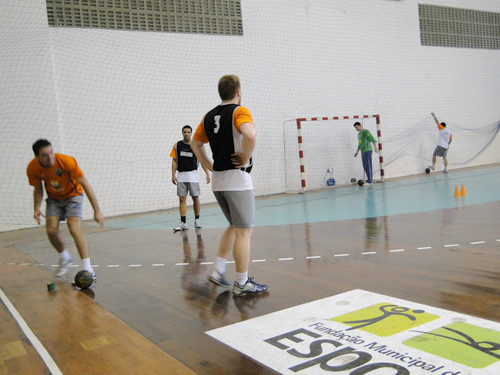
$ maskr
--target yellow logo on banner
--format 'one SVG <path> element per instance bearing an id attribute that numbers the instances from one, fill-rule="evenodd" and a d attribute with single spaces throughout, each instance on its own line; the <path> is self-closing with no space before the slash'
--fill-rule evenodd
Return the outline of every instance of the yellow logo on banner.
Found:
<path id="1" fill-rule="evenodd" d="M 368 307 L 345 314 L 330 319 L 331 320 L 350 326 L 346 331 L 358 329 L 383 337 L 390 336 L 416 327 L 439 318 L 439 316 L 424 312 L 424 310 L 412 309 L 406 307 L 388 303 L 380 303 Z"/>
<path id="2" fill-rule="evenodd" d="M 484 368 L 500 360 L 500 332 L 465 323 L 451 323 L 451 324 L 438 328 L 429 332 L 415 331 L 423 334 L 405 341 L 403 344 L 465 365 L 474 368 Z"/>

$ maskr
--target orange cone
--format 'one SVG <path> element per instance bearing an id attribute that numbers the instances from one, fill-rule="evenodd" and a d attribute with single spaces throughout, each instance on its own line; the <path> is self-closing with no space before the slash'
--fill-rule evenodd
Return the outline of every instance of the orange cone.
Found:
<path id="1" fill-rule="evenodd" d="M 460 192 L 457 184 L 455 187 L 455 192 L 454 197 L 458 198 L 458 197 L 462 196 L 460 194 Z"/>
<path id="2" fill-rule="evenodd" d="M 462 184 L 461 189 L 460 196 L 467 196 L 466 190 L 465 189 L 464 184 Z"/>

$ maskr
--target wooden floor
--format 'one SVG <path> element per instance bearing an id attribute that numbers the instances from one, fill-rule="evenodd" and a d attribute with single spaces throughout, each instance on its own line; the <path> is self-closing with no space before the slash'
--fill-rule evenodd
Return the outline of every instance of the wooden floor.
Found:
<path id="1" fill-rule="evenodd" d="M 171 230 L 100 229 L 85 223 L 98 278 L 98 284 L 85 294 L 72 288 L 68 283 L 79 268 L 71 269 L 65 280 L 58 281 L 56 293 L 48 293 L 46 284 L 51 281 L 56 257 L 47 240 L 43 228 L 3 233 L 0 237 L 0 286 L 64 373 L 117 374 L 270 374 L 274 372 L 208 336 L 205 331 L 355 289 L 362 289 L 500 322 L 500 202 L 425 212 L 372 218 L 308 224 L 256 227 L 253 234 L 251 274 L 257 281 L 271 285 L 269 296 L 234 299 L 230 291 L 218 288 L 207 282 L 206 275 L 215 256 L 222 229 L 204 229 L 173 234 Z M 0 374 L 43 374 L 50 373 L 8 311 L 0 304 Z M 234 278 L 234 265 L 228 265 L 229 280 Z M 65 227 L 63 234 L 70 237 Z"/>

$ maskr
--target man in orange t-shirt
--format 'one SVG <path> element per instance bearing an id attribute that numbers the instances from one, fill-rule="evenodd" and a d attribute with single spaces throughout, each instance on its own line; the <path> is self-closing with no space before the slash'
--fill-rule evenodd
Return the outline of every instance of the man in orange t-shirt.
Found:
<path id="1" fill-rule="evenodd" d="M 38 224 L 42 223 L 40 216 L 46 216 L 46 229 L 49 240 L 60 255 L 59 265 L 55 276 L 62 276 L 67 272 L 73 261 L 59 233 L 59 222 L 66 219 L 69 231 L 74 240 L 83 264 L 83 269 L 91 273 L 95 280 L 95 273 L 91 266 L 87 240 L 81 227 L 83 200 L 83 190 L 87 195 L 94 210 L 94 219 L 103 227 L 104 217 L 99 207 L 94 191 L 73 157 L 53 152 L 52 144 L 44 139 L 40 139 L 32 145 L 35 157 L 29 164 L 27 168 L 27 174 L 30 185 L 34 187 L 34 217 Z M 41 206 L 44 194 L 43 181 L 48 197 L 46 201 L 46 214 L 41 213 Z"/>
<path id="2" fill-rule="evenodd" d="M 269 286 L 256 283 L 248 274 L 250 255 L 250 243 L 255 214 L 255 205 L 253 183 L 250 174 L 252 167 L 252 155 L 256 142 L 256 133 L 250 111 L 241 105 L 241 90 L 239 78 L 234 75 L 225 75 L 219 79 L 218 90 L 222 103 L 207 113 L 196 130 L 191 143 L 191 148 L 202 165 L 209 170 L 213 171 L 212 178 L 212 190 L 229 224 L 221 239 L 217 256 L 208 278 L 211 282 L 223 287 L 230 286 L 225 276 L 227 258 L 232 250 L 236 266 L 236 279 L 233 285 L 233 295 L 237 296 L 261 294 L 268 292 Z M 213 157 L 213 164 L 210 160 L 204 147 L 204 143 L 209 143 Z"/>

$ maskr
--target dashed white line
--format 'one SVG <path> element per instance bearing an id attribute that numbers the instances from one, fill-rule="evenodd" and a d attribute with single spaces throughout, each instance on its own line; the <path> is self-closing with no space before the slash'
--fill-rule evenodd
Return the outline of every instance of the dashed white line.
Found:
<path id="1" fill-rule="evenodd" d="M 30 266 L 28 265 L 47 267 L 58 267 L 58 264 L 47 265 L 42 263 L 36 263 L 34 264 L 30 263 L 0 262 L 0 264 L 8 266 L 18 265 L 19 266 Z M 293 257 L 285 257 L 277 259 L 280 261 L 291 261 L 296 259 Z M 351 255 L 347 253 L 343 253 L 339 254 L 333 254 L 334 257 L 347 257 Z M 442 246 L 446 248 L 459 247 L 459 244 L 446 244 Z M 487 241 L 473 241 L 469 243 L 473 245 L 485 244 Z M 153 263 L 151 267 L 163 267 L 167 265 L 164 263 Z M 377 254 L 377 251 L 367 251 L 362 253 L 362 255 L 372 255 Z M 392 253 L 407 251 L 404 249 L 392 249 L 388 251 Z M 433 248 L 430 246 L 426 246 L 422 247 L 417 247 L 417 250 L 428 250 Z M 132 264 L 127 267 L 134 268 L 143 267 L 143 264 Z M 307 256 L 306 259 L 321 259 L 323 256 Z M 266 259 L 256 259 L 251 261 L 254 263 L 266 262 Z M 121 265 L 113 264 L 102 267 L 113 268 L 117 268 Z M 200 265 L 213 265 L 215 262 L 201 262 Z M 176 266 L 186 266 L 191 263 L 175 263 Z M 78 264 L 73 264 L 69 267 L 76 268 L 81 266 Z M 226 264 L 234 264 L 235 260 L 228 260 Z M 98 265 L 91 264 L 95 268 L 100 266 Z M 495 240 L 496 242 L 500 242 L 500 238 Z"/>

